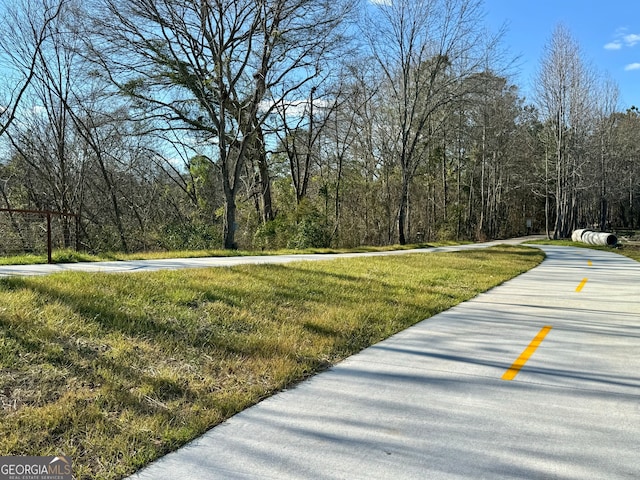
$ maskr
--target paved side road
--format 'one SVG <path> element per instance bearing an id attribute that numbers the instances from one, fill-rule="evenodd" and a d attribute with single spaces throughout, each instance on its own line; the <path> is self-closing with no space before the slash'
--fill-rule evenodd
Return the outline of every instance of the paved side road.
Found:
<path id="1" fill-rule="evenodd" d="M 182 269 L 193 268 L 226 267 L 244 264 L 286 263 L 298 261 L 313 261 L 372 256 L 381 256 L 405 254 L 419 252 L 432 253 L 454 251 L 461 251 L 488 247 L 501 244 L 519 244 L 534 238 L 545 238 L 541 236 L 533 236 L 481 243 L 443 247 L 436 247 L 414 250 L 406 250 L 383 252 L 350 253 L 346 254 L 307 254 L 225 257 L 144 260 L 68 263 L 57 264 L 17 265 L 0 266 L 0 277 L 42 275 L 70 271 L 118 273 Z"/>
<path id="2" fill-rule="evenodd" d="M 503 285 L 421 323 L 350 358 L 290 390 L 282 392 L 237 415 L 180 450 L 166 456 L 133 476 L 131 480 L 190 479 L 477 479 L 630 479 L 640 478 L 640 277 L 640 264 L 617 254 L 583 249 L 542 246 L 548 257 L 540 266 Z M 518 365 L 514 380 L 503 380 L 504 374 Z"/>

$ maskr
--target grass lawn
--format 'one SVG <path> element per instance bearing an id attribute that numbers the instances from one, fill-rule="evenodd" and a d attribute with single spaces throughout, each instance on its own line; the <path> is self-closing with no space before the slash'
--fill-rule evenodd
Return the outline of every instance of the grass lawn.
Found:
<path id="1" fill-rule="evenodd" d="M 534 240 L 526 243 L 533 244 L 540 244 L 564 246 L 595 249 L 598 250 L 607 251 L 624 255 L 637 261 L 640 261 L 640 245 L 636 244 L 620 244 L 616 247 L 600 246 L 593 246 L 578 242 L 574 242 L 570 240 Z"/>
<path id="2" fill-rule="evenodd" d="M 93 254 L 71 250 L 56 250 L 52 252 L 52 263 L 69 263 L 107 261 L 142 260 L 177 258 L 223 257 L 236 256 L 253 256 L 295 254 L 324 254 L 345 253 L 372 252 L 415 249 L 438 246 L 455 245 L 468 242 L 439 242 L 427 244 L 395 245 L 372 247 L 364 246 L 355 248 L 343 249 L 317 248 L 290 250 L 246 251 L 217 249 L 207 250 L 164 251 L 148 252 L 126 253 L 117 252 L 109 253 Z M 0 265 L 26 265 L 47 263 L 47 254 L 24 254 L 18 255 L 0 256 Z"/>
<path id="3" fill-rule="evenodd" d="M 532 268 L 542 260 L 543 253 L 533 248 L 501 246 L 475 251 L 268 265 L 130 274 L 65 273 L 42 277 L 0 279 L 0 455 L 70 455 L 73 460 L 76 479 L 113 479 L 123 477 L 213 427 L 225 419 L 281 389 L 291 385 L 372 344 Z"/>
<path id="4" fill-rule="evenodd" d="M 640 247 L 639 245 L 636 245 L 632 246 L 625 246 L 618 252 L 625 255 L 635 260 L 640 262 Z"/>

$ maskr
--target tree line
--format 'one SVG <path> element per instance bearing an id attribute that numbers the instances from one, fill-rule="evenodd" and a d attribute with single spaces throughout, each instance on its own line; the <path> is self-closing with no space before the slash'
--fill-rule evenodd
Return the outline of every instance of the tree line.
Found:
<path id="1" fill-rule="evenodd" d="M 77 241 L 90 251 L 201 248 L 293 248 L 417 243 L 445 239 L 490 239 L 541 231 L 554 238 L 567 238 L 575 227 L 640 228 L 640 147 L 634 140 L 640 131 L 640 112 L 636 107 L 620 108 L 616 84 L 591 68 L 568 30 L 560 25 L 551 35 L 541 59 L 532 99 L 527 100 L 510 79 L 500 34 L 489 33 L 484 25 L 482 0 L 406 0 L 373 2 L 362 0 L 24 0 L 1 3 L 6 20 L 1 28 L 0 64 L 5 76 L 0 86 L 1 207 L 53 210 L 78 214 Z M 26 234 L 17 220 L 8 216 L 0 221 L 4 236 Z M 70 217 L 61 216 L 61 229 L 71 232 Z"/>

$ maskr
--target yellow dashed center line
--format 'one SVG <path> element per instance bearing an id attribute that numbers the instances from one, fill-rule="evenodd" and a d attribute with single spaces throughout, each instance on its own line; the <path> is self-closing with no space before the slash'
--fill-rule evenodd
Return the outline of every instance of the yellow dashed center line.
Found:
<path id="1" fill-rule="evenodd" d="M 525 350 L 521 354 L 508 370 L 503 374 L 502 379 L 505 380 L 513 380 L 544 339 L 548 333 L 552 328 L 552 326 L 544 326 Z"/>
<path id="2" fill-rule="evenodd" d="M 581 282 L 576 288 L 576 292 L 580 292 L 583 288 L 587 282 L 588 280 L 588 278 L 584 278 Z"/>

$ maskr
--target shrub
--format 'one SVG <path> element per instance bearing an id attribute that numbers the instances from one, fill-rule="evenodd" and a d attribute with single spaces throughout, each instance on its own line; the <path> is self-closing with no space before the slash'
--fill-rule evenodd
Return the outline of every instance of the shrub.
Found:
<path id="1" fill-rule="evenodd" d="M 168 250 L 198 250 L 209 249 L 213 247 L 219 247 L 222 243 L 222 235 L 217 226 L 203 223 L 204 222 L 195 222 L 193 223 L 188 223 L 170 224 L 165 227 L 160 238 L 160 243 L 162 247 Z"/>

